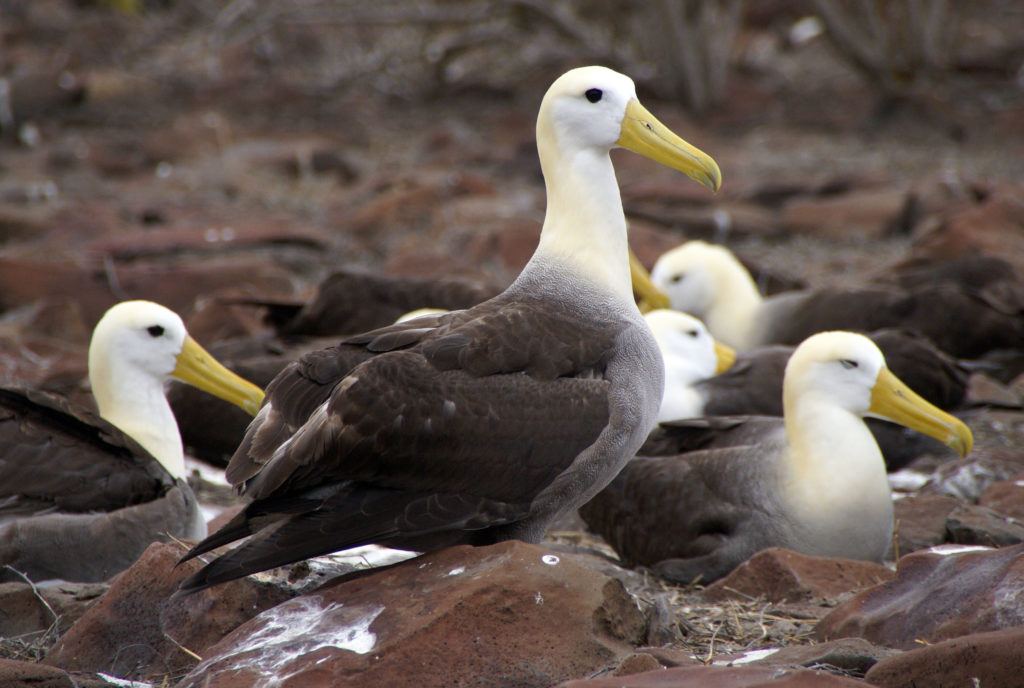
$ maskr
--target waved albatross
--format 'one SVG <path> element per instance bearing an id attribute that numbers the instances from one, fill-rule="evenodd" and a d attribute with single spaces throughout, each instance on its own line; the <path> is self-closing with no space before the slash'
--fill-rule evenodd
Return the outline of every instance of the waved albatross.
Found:
<path id="1" fill-rule="evenodd" d="M 713 340 L 700 320 L 676 311 L 654 311 L 646 316 L 659 344 L 666 367 L 665 389 L 659 422 L 711 416 L 760 415 L 783 416 L 783 373 L 794 347 L 780 345 L 761 347 L 739 354 L 729 366 L 731 350 Z M 919 335 L 891 329 L 874 332 L 867 335 L 882 351 L 889 369 L 927 401 L 945 410 L 959 407 L 966 397 L 968 372 L 959 363 Z M 881 450 L 888 470 L 897 470 L 923 454 L 940 452 L 945 448 L 933 439 L 881 419 L 869 418 L 866 422 Z M 686 444 L 693 441 L 708 442 L 715 431 L 709 427 L 706 434 L 696 435 L 656 427 L 640 452 L 645 455 L 673 454 L 700 448 Z"/>
<path id="2" fill-rule="evenodd" d="M 893 527 L 892 498 L 881 453 L 863 421 L 864 414 L 875 414 L 937 438 L 966 456 L 974 440 L 965 424 L 922 400 L 886 368 L 883 354 L 868 338 L 853 333 L 830 332 L 814 335 L 799 346 L 787 364 L 784 386 L 784 419 L 762 417 L 722 419 L 720 425 L 732 424 L 731 432 L 708 443 L 705 449 L 675 456 L 634 458 L 604 491 L 579 510 L 587 525 L 603 536 L 626 562 L 649 565 L 664 578 L 682 583 L 714 581 L 761 549 L 779 545 L 808 554 L 881 561 L 889 551 Z M 685 421 L 678 430 L 688 432 Z"/>
<path id="3" fill-rule="evenodd" d="M 867 332 L 892 327 L 915 331 L 927 337 L 942 350 L 957 357 L 976 357 L 992 349 L 1024 347 L 1024 318 L 1019 310 L 1008 309 L 1006 304 L 968 286 L 937 277 L 935 281 L 920 280 L 906 287 L 878 286 L 850 289 L 828 288 L 786 292 L 763 298 L 747 270 L 727 248 L 697 240 L 688 242 L 661 255 L 651 272 L 652 283 L 667 294 L 674 308 L 701 318 L 715 338 L 741 351 L 768 344 L 795 345 L 815 332 L 839 329 Z"/>
<path id="4" fill-rule="evenodd" d="M 103 581 L 132 564 L 151 542 L 170 537 L 197 539 L 206 536 L 206 527 L 194 496 L 186 483 L 182 446 L 173 415 L 163 393 L 164 382 L 173 376 L 256 414 L 262 399 L 263 391 L 223 368 L 188 335 L 180 318 L 174 312 L 152 302 L 128 301 L 109 308 L 94 330 L 89 349 L 89 377 L 101 418 L 54 395 L 32 390 L 0 388 L 0 565 L 9 565 L 34 580 Z"/>
<path id="5" fill-rule="evenodd" d="M 657 346 L 632 297 L 625 217 L 609 152 L 616 144 L 678 170 L 716 191 L 722 179 L 715 161 L 671 132 L 640 105 L 631 79 L 601 66 L 573 69 L 557 79 L 544 96 L 537 119 L 537 142 L 548 202 L 538 248 L 520 276 L 501 295 L 467 310 L 419 318 L 346 339 L 334 348 L 308 354 L 284 370 L 268 388 L 266 402 L 228 466 L 227 479 L 254 500 L 240 515 L 188 553 L 189 558 L 250 535 L 245 543 L 217 559 L 182 584 L 182 591 L 195 590 L 279 565 L 371 542 L 420 552 L 454 544 L 486 544 L 513 538 L 538 542 L 553 519 L 596 495 L 637 451 L 655 422 L 662 391 L 662 366 Z"/>

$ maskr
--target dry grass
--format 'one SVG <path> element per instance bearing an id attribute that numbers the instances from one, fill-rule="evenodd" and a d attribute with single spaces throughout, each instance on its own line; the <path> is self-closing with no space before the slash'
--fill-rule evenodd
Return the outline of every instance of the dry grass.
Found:
<path id="1" fill-rule="evenodd" d="M 644 568 L 628 569 L 620 566 L 613 550 L 597 536 L 581 531 L 567 530 L 549 533 L 548 543 L 607 561 L 611 565 L 604 571 L 621 579 L 628 591 L 638 599 L 649 619 L 647 644 L 685 652 L 707 664 L 715 662 L 719 656 L 762 648 L 776 648 L 814 643 L 812 634 L 815 624 L 836 605 L 832 600 L 812 600 L 805 603 L 772 603 L 761 597 L 749 597 L 737 592 L 737 600 L 711 601 L 705 596 L 703 587 L 698 585 L 680 586 L 669 583 Z"/>

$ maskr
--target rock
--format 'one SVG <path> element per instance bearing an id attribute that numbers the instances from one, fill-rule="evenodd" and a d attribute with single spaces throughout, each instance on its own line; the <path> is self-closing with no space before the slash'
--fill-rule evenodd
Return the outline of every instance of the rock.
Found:
<path id="1" fill-rule="evenodd" d="M 107 589 L 107 584 L 89 583 L 65 583 L 33 589 L 29 584 L 18 582 L 0 583 L 0 637 L 24 636 L 48 631 L 55 622 L 57 635 L 66 632 Z"/>
<path id="2" fill-rule="evenodd" d="M 44 662 L 49 665 L 73 671 L 97 671 L 128 678 L 157 678 L 181 675 L 198 662 L 190 653 L 203 654 L 232 629 L 262 611 L 290 597 L 289 591 L 246 578 L 181 598 L 169 599 L 183 579 L 200 568 L 202 564 L 196 560 L 176 565 L 185 550 L 179 544 L 153 543 L 136 563 L 114 579 L 108 592 L 78 620 L 47 655 Z"/>
<path id="3" fill-rule="evenodd" d="M 77 672 L 69 673 L 60 669 L 31 662 L 20 661 L 12 659 L 0 659 L 0 685 L 4 688 L 111 688 L 112 683 L 100 677 Z"/>
<path id="4" fill-rule="evenodd" d="M 995 482 L 988 486 L 979 498 L 979 505 L 987 507 L 1006 516 L 1024 520 L 1024 473 L 1019 473 L 1008 480 Z"/>
<path id="5" fill-rule="evenodd" d="M 204 655 L 208 658 L 184 678 L 178 688 L 218 688 L 245 686 L 283 676 L 296 686 L 348 684 L 427 687 L 477 684 L 488 681 L 496 685 L 543 686 L 615 666 L 643 638 L 643 617 L 635 602 L 619 583 L 578 563 L 572 555 L 554 554 L 540 546 L 511 541 L 487 547 L 459 546 L 430 553 L 395 566 L 324 587 L 275 607 L 242 625 Z"/>
<path id="6" fill-rule="evenodd" d="M 993 483 L 1008 479 L 1021 471 L 1024 466 L 1024 453 L 1019 449 L 1007 447 L 982 447 L 974 450 L 966 459 L 950 461 L 940 466 L 930 477 L 928 482 L 920 490 L 920 494 L 940 494 L 949 495 L 967 502 L 976 502 L 984 491 Z M 975 432 L 975 443 L 980 442 L 979 433 Z"/>
<path id="7" fill-rule="evenodd" d="M 863 589 L 891 579 L 894 574 L 883 565 L 872 562 L 812 556 L 781 548 L 770 548 L 757 553 L 726 576 L 706 588 L 705 596 L 714 601 L 736 598 L 764 597 L 771 602 L 798 601 L 813 598 L 833 598 L 844 593 Z"/>
<path id="8" fill-rule="evenodd" d="M 694 666 L 690 667 L 679 667 L 621 677 L 615 676 L 602 678 L 573 680 L 560 684 L 559 688 L 766 688 L 864 688 L 864 683 L 855 679 L 844 678 L 825 672 L 801 668 L 793 669 L 782 669 L 767 666 L 717 667 Z"/>
<path id="9" fill-rule="evenodd" d="M 906 649 L 918 648 L 918 641 L 936 642 L 972 633 L 996 630 L 1024 624 L 1024 544 L 1000 549 L 948 546 L 913 553 L 900 559 L 895 579 L 860 593 L 834 610 L 817 625 L 816 636 L 821 639 L 857 636 L 885 646 Z"/>
<path id="10" fill-rule="evenodd" d="M 627 676 L 649 671 L 660 670 L 663 666 L 656 657 L 651 654 L 641 652 L 631 654 L 621 661 L 620 663 L 612 673 L 615 676 Z"/>
<path id="11" fill-rule="evenodd" d="M 880 238 L 893 233 L 909 230 L 907 218 L 908 206 L 908 195 L 905 189 L 882 188 L 876 189 L 855 190 L 842 195 L 812 198 L 795 198 L 784 204 L 781 210 L 780 224 L 788 232 L 795 234 L 805 234 L 833 239 L 866 238 Z"/>
<path id="12" fill-rule="evenodd" d="M 9 256 L 0 258 L 0 309 L 5 310 L 46 298 L 64 298 L 78 304 L 87 322 L 94 323 L 110 305 L 125 298 L 142 298 L 156 301 L 180 313 L 187 313 L 197 297 L 230 287 L 240 288 L 249 287 L 256 293 L 289 293 L 292 289 L 290 274 L 267 259 L 240 257 L 235 259 L 219 258 L 173 265 L 137 262 L 105 266 L 100 260 L 54 261 Z"/>
<path id="13" fill-rule="evenodd" d="M 867 681 L 873 685 L 889 688 L 902 688 L 906 686 L 927 686 L 931 688 L 956 688 L 976 686 L 1021 686 L 1021 676 L 1024 671 L 1024 627 L 1003 630 L 969 635 L 913 650 L 879 661 L 867 674 Z"/>
<path id="14" fill-rule="evenodd" d="M 5 203 L 0 205 L 0 244 L 11 242 L 36 238 L 44 235 L 47 228 L 49 209 L 44 206 L 38 206 L 26 208 Z"/>
<path id="15" fill-rule="evenodd" d="M 902 555 L 944 543 L 947 537 L 946 526 L 947 517 L 961 503 L 955 497 L 942 494 L 921 494 L 907 496 L 894 502 L 894 521 L 898 552 Z"/>
<path id="16" fill-rule="evenodd" d="M 118 260 L 128 260 L 148 256 L 171 255 L 183 252 L 224 254 L 234 251 L 258 248 L 275 248 L 283 246 L 296 246 L 316 251 L 323 251 L 329 245 L 329 238 L 326 234 L 307 227 L 292 227 L 281 221 L 248 219 L 231 225 L 215 224 L 199 227 L 189 226 L 160 229 L 151 229 L 145 232 L 118 233 L 100 238 L 87 245 L 86 250 Z"/>
<path id="17" fill-rule="evenodd" d="M 774 213 L 758 206 L 741 202 L 728 202 L 713 206 L 670 205 L 655 202 L 629 203 L 625 210 L 631 226 L 641 221 L 678 231 L 689 238 L 700 238 L 717 241 L 739 236 L 754 236 L 771 237 L 780 235 L 782 230 Z"/>
<path id="18" fill-rule="evenodd" d="M 852 676 L 861 677 L 880 660 L 900 654 L 899 651 L 875 645 L 861 638 L 844 638 L 813 645 L 793 645 L 781 648 L 763 656 L 750 660 L 751 653 L 744 653 L 747 657 L 746 662 L 752 665 L 791 666 L 800 666 L 837 672 Z"/>
<path id="19" fill-rule="evenodd" d="M 238 290 L 229 289 L 202 297 L 196 301 L 194 310 L 186 320 L 187 331 L 199 342 L 217 342 L 229 339 L 254 338 L 264 332 L 266 328 L 257 309 L 231 302 L 248 296 Z"/>
<path id="20" fill-rule="evenodd" d="M 922 224 L 915 232 L 914 252 L 936 258 L 949 258 L 971 253 L 988 253 L 1002 257 L 1014 264 L 1019 272 L 1024 271 L 1024 203 L 1019 187 L 1009 185 L 991 190 L 979 204 L 956 207 L 947 215 Z"/>
<path id="21" fill-rule="evenodd" d="M 972 405 L 978 405 L 999 406 L 1007 408 L 1019 408 L 1021 404 L 1021 397 L 1014 391 L 988 376 L 982 373 L 974 373 L 968 378 L 967 402 Z"/>
<path id="22" fill-rule="evenodd" d="M 946 525 L 948 540 L 953 543 L 997 547 L 1024 542 L 1024 525 L 1015 518 L 1003 515 L 986 507 L 967 504 L 961 504 L 951 512 L 947 518 Z"/>

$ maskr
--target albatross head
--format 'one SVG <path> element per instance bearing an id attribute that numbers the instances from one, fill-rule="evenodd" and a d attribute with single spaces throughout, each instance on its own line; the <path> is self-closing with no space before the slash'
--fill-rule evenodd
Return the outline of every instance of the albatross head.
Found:
<path id="1" fill-rule="evenodd" d="M 721 186 L 721 172 L 714 160 L 670 131 L 639 103 L 631 78 L 603 67 L 585 67 L 571 70 L 557 79 L 544 96 L 537 119 L 537 144 L 548 197 L 547 210 L 536 257 L 544 264 L 556 263 L 632 304 L 626 225 L 620 194 L 609 154 L 613 147 L 626 148 L 685 174 L 714 191 Z M 637 283 L 637 292 L 651 301 L 650 284 Z"/>
<path id="2" fill-rule="evenodd" d="M 629 77 L 604 67 L 591 66 L 570 70 L 556 80 L 545 94 L 538 119 L 538 139 L 554 138 L 561 149 L 568 151 L 594 150 L 605 153 L 618 145 L 682 172 L 715 192 L 721 185 L 721 172 L 713 159 L 672 132 L 643 107 L 637 99 L 635 85 Z"/>
<path id="3" fill-rule="evenodd" d="M 725 247 L 694 240 L 685 243 L 663 254 L 656 262 L 651 274 L 651 281 L 655 289 L 666 294 L 673 308 L 687 312 L 703 319 L 716 338 L 740 349 L 749 348 L 747 339 L 762 299 L 750 274 L 740 261 Z"/>
<path id="4" fill-rule="evenodd" d="M 735 352 L 729 347 L 714 340 L 703 323 L 698 319 L 679 311 L 660 309 L 645 313 L 644 317 L 655 337 L 667 368 L 677 367 L 679 375 L 673 375 L 671 370 L 667 370 L 666 388 L 673 384 L 690 384 L 727 370 L 735 362 Z"/>
<path id="5" fill-rule="evenodd" d="M 89 377 L 100 415 L 137 441 L 167 466 L 166 458 L 175 465 L 179 460 L 180 442 L 177 427 L 163 393 L 164 382 L 173 377 L 239 406 L 254 416 L 263 400 L 263 391 L 226 369 L 189 336 L 180 317 L 165 307 L 146 301 L 125 301 L 110 308 L 95 327 L 89 349 Z"/>
<path id="6" fill-rule="evenodd" d="M 889 420 L 932 437 L 948 445 L 964 457 L 974 444 L 970 429 L 958 419 L 935 407 L 915 393 L 886 367 L 884 356 L 875 344 L 865 336 L 848 332 L 825 332 L 814 335 L 803 342 L 795 351 L 787 364 L 784 382 L 784 393 L 787 417 L 795 399 L 839 407 L 859 416 L 870 415 Z"/>

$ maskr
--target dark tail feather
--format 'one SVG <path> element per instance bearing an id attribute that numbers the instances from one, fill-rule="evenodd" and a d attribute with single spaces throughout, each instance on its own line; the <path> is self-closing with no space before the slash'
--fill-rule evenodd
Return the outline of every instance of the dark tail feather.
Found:
<path id="1" fill-rule="evenodd" d="M 251 503 L 224 526 L 193 547 L 178 563 L 182 563 L 271 526 L 276 522 L 294 516 L 315 511 L 323 507 L 327 500 L 349 491 L 349 483 L 339 483 L 294 495 L 270 498 Z"/>
<path id="2" fill-rule="evenodd" d="M 383 540 L 396 535 L 395 517 L 375 519 L 368 523 L 366 517 L 359 513 L 345 515 L 335 514 L 313 513 L 295 517 L 278 525 L 268 527 L 241 546 L 221 556 L 187 579 L 179 586 L 179 593 L 189 593 L 275 567 L 287 565 L 298 561 Z"/>
<path id="3" fill-rule="evenodd" d="M 237 517 L 224 529 L 232 532 L 221 535 L 220 531 L 198 545 L 187 557 L 213 548 L 209 540 L 229 542 L 249 531 L 257 531 L 249 541 L 208 564 L 181 584 L 178 594 L 196 591 L 257 572 L 309 558 L 368 544 L 383 542 L 417 549 L 441 546 L 438 540 L 423 540 L 439 533 L 452 532 L 454 536 L 443 541 L 448 544 L 458 541 L 458 532 L 479 530 L 516 521 L 529 509 L 527 505 L 510 505 L 466 496 L 408 492 L 345 483 L 310 491 L 295 497 L 262 500 L 249 505 L 241 522 Z"/>

